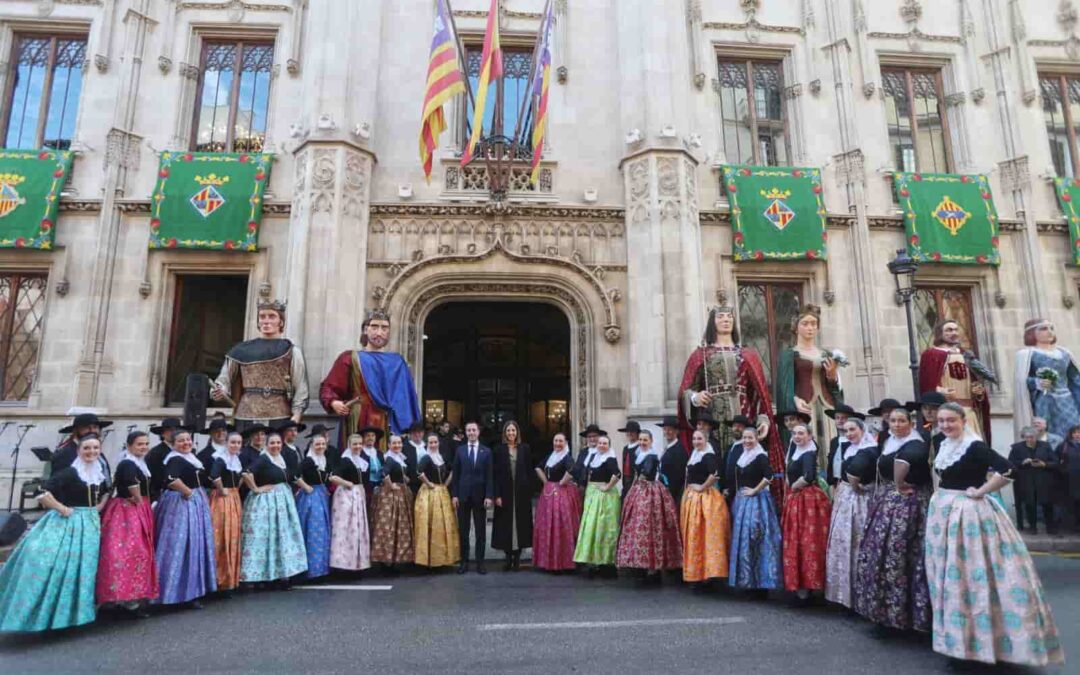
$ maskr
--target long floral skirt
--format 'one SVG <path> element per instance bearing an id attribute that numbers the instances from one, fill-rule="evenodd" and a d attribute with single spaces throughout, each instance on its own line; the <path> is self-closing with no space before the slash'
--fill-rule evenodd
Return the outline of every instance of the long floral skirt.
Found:
<path id="1" fill-rule="evenodd" d="M 330 571 L 331 539 L 331 511 L 329 491 L 324 484 L 314 485 L 310 494 L 305 490 L 301 489 L 296 496 L 296 508 L 304 539 L 307 561 L 307 570 L 304 577 L 310 579 L 327 575 Z"/>
<path id="2" fill-rule="evenodd" d="M 729 543 L 731 532 L 731 518 L 725 500 L 720 492 L 713 487 L 698 492 L 688 488 L 684 493 L 681 506 L 681 528 L 684 553 L 683 566 L 683 579 L 687 582 L 698 582 L 714 578 L 726 578 L 729 573 Z"/>
<path id="3" fill-rule="evenodd" d="M 359 571 L 371 568 L 370 552 L 371 548 L 371 538 L 369 533 L 368 512 L 365 490 L 360 485 L 349 488 L 338 486 L 334 492 L 333 498 L 330 552 L 330 566 L 337 569 Z"/>
<path id="4" fill-rule="evenodd" d="M 212 491 L 210 499 L 211 518 L 214 534 L 217 585 L 219 590 L 229 590 L 237 587 L 240 582 L 241 548 L 242 506 L 238 488 L 224 488 L 224 495 L 216 490 Z"/>
<path id="5" fill-rule="evenodd" d="M 825 585 L 825 560 L 829 535 L 829 524 L 831 507 L 829 499 L 817 485 L 812 485 L 796 492 L 790 492 L 783 509 L 782 518 L 784 586 L 787 591 L 806 590 L 822 590 Z"/>
<path id="6" fill-rule="evenodd" d="M 111 603 L 128 603 L 155 599 L 159 593 L 158 575 L 154 557 L 154 516 L 149 500 L 144 498 L 138 506 L 123 498 L 113 498 L 108 501 L 101 516 L 101 541 L 98 565 L 95 598 L 99 605 Z"/>
<path id="7" fill-rule="evenodd" d="M 932 639 L 934 650 L 951 657 L 988 663 L 1003 662 L 1036 666 L 1064 662 L 1064 654 L 1056 626 L 1031 557 L 1003 507 L 992 498 L 970 499 L 963 491 L 938 489 L 929 503 L 925 544 L 927 575 L 933 612 Z"/>
<path id="8" fill-rule="evenodd" d="M 621 531 L 617 545 L 616 562 L 618 567 L 655 571 L 680 568 L 682 564 L 682 542 L 679 527 L 679 518 L 673 498 L 667 488 L 659 481 L 636 480 L 622 502 Z"/>
<path id="9" fill-rule="evenodd" d="M 825 588 L 825 596 L 829 601 L 841 604 L 850 608 L 853 604 L 853 592 L 855 585 L 858 567 L 858 556 L 865 529 L 872 492 L 865 490 L 857 490 L 846 482 L 839 482 L 837 486 L 832 508 L 826 557 L 827 566 Z"/>
<path id="10" fill-rule="evenodd" d="M 188 500 L 175 490 L 165 490 L 155 508 L 155 557 L 158 569 L 160 591 L 157 602 L 164 604 L 174 604 L 192 601 L 217 590 L 214 537 L 209 506 L 205 491 L 201 488 L 196 488 Z"/>
<path id="11" fill-rule="evenodd" d="M 782 554 L 781 530 L 770 491 L 764 490 L 753 496 L 749 497 L 737 493 L 733 502 L 732 541 L 729 562 L 728 582 L 730 586 L 745 589 L 778 589 L 782 582 L 781 558 Z"/>
<path id="12" fill-rule="evenodd" d="M 98 512 L 92 507 L 73 508 L 73 514 L 66 518 L 51 510 L 42 517 L 20 541 L 0 571 L 0 631 L 38 631 L 59 629 L 86 624 L 95 620 L 95 581 L 98 565 L 101 524 Z"/>
<path id="13" fill-rule="evenodd" d="M 289 485 L 282 483 L 274 485 L 273 489 L 264 493 L 249 493 L 245 501 L 243 512 L 241 567 L 241 582 L 265 582 L 285 579 L 307 571 L 307 555 L 294 497 Z"/>
<path id="14" fill-rule="evenodd" d="M 460 561 L 460 548 L 459 533 L 456 516 L 447 487 L 442 485 L 431 486 L 423 485 L 416 496 L 414 511 L 415 564 L 427 567 L 438 567 L 452 565 Z"/>
<path id="15" fill-rule="evenodd" d="M 927 508 L 931 489 L 927 486 L 906 496 L 899 493 L 892 482 L 881 484 L 872 500 L 857 560 L 857 577 L 853 609 L 874 623 L 897 629 L 927 632 L 931 629 L 931 610 L 924 555 Z"/>
<path id="16" fill-rule="evenodd" d="M 379 492 L 374 511 L 374 533 L 371 551 L 371 561 L 388 564 L 412 563 L 415 559 L 413 535 L 414 503 L 413 494 L 407 486 L 400 484 L 396 488 L 384 487 Z"/>
<path id="17" fill-rule="evenodd" d="M 580 516 L 582 508 L 578 489 L 573 484 L 561 485 L 554 482 L 548 482 L 542 491 L 537 506 L 533 534 L 533 566 L 539 569 L 552 570 L 572 570 L 575 566 L 573 558 L 580 522 Z"/>
<path id="18" fill-rule="evenodd" d="M 618 491 L 613 488 L 606 491 L 600 490 L 600 483 L 589 483 L 586 490 L 582 515 L 573 560 L 577 563 L 596 565 L 614 565 L 616 561 L 616 552 L 619 538 L 620 498 Z"/>

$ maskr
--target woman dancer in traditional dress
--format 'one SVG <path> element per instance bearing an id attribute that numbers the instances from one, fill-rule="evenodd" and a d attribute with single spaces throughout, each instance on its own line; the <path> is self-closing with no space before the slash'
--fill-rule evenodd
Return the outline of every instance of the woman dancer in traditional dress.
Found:
<path id="1" fill-rule="evenodd" d="M 523 442 L 520 426 L 514 421 L 507 421 L 503 426 L 501 443 L 493 449 L 493 474 L 495 505 L 492 532 L 492 548 L 503 551 L 506 556 L 504 571 L 519 570 L 522 549 L 531 547 L 533 532 L 532 498 L 534 478 L 530 446 Z"/>
<path id="2" fill-rule="evenodd" d="M 760 444 L 755 427 L 746 427 L 742 436 L 742 451 L 737 461 L 733 486 L 735 490 L 732 521 L 732 543 L 729 558 L 728 584 L 732 587 L 757 591 L 764 596 L 768 590 L 778 588 L 782 585 L 781 551 L 781 531 L 769 486 L 773 474 L 766 450 Z"/>
<path id="3" fill-rule="evenodd" d="M 854 609 L 872 622 L 886 628 L 926 632 L 930 630 L 931 614 L 924 556 L 927 508 L 932 490 L 928 444 L 916 427 L 912 406 L 893 409 L 888 418 L 890 431 L 876 464 L 876 487 L 871 501 L 862 543 L 858 555 Z"/>
<path id="4" fill-rule="evenodd" d="M 141 431 L 133 431 L 127 436 L 125 449 L 115 471 L 116 498 L 107 503 L 101 518 L 101 544 L 97 575 L 96 598 L 98 605 L 117 605 L 140 617 L 150 616 L 144 607 L 159 595 L 157 570 L 154 557 L 154 518 L 149 499 L 151 479 L 151 473 L 145 459 L 150 447 L 148 434 Z"/>
<path id="5" fill-rule="evenodd" d="M 991 663 L 1002 662 L 1029 665 L 1064 663 L 1064 651 L 1037 572 L 1026 547 L 1005 510 L 997 501 L 985 497 L 1007 485 L 1013 465 L 965 428 L 965 410 L 952 401 L 940 407 L 937 420 L 945 436 L 933 465 L 941 480 L 929 504 L 926 538 L 926 561 L 933 615 L 933 649 L 948 657 Z"/>
<path id="6" fill-rule="evenodd" d="M 0 630 L 21 632 L 59 629 L 86 624 L 95 620 L 95 580 L 98 564 L 101 526 L 99 513 L 108 499 L 109 483 L 100 463 L 101 443 L 96 433 L 80 438 L 75 463 L 48 478 L 39 501 L 48 511 L 20 541 L 0 571 Z"/>
<path id="7" fill-rule="evenodd" d="M 328 486 L 333 469 L 326 455 L 328 443 L 325 436 L 316 436 L 310 443 L 305 457 L 300 464 L 300 477 L 297 483 L 296 508 L 304 538 L 308 567 L 305 575 L 305 579 L 314 579 L 328 575 L 330 571 L 331 541 L 331 506 Z"/>
<path id="8" fill-rule="evenodd" d="M 588 574 L 590 578 L 596 575 L 598 570 L 605 576 L 615 576 L 616 553 L 619 537 L 620 511 L 620 495 L 614 488 L 621 476 L 618 465 L 618 460 L 610 450 L 610 440 L 605 434 L 597 439 L 597 450 L 586 467 L 586 493 L 574 556 L 574 562 L 588 565 Z"/>
<path id="9" fill-rule="evenodd" d="M 829 535 L 830 501 L 817 482 L 817 448 L 806 425 L 799 424 L 792 429 L 792 444 L 787 457 L 786 475 L 788 490 L 782 514 L 784 585 L 787 591 L 794 591 L 800 600 L 807 601 L 812 591 L 823 591 L 825 583 L 825 559 Z"/>
<path id="10" fill-rule="evenodd" d="M 826 558 L 827 564 L 825 595 L 827 600 L 852 608 L 853 592 L 857 574 L 857 560 L 866 522 L 870 499 L 874 483 L 877 454 L 877 441 L 866 431 L 864 421 L 851 417 L 843 425 L 842 430 L 848 443 L 836 452 L 842 456 L 832 509 Z"/>
<path id="11" fill-rule="evenodd" d="M 537 468 L 536 472 L 543 486 L 537 506 L 533 534 L 533 565 L 537 568 L 557 573 L 575 569 L 573 557 L 580 523 L 581 505 L 579 492 L 573 484 L 572 470 L 574 463 L 565 433 L 556 433 L 552 440 L 553 448 L 542 466 Z"/>
<path id="12" fill-rule="evenodd" d="M 210 499 L 210 510 L 214 534 L 217 587 L 228 596 L 240 584 L 242 511 L 240 491 L 243 481 L 243 471 L 240 453 L 243 446 L 243 436 L 238 432 L 228 432 L 224 448 L 215 449 L 211 458 L 210 479 L 214 487 Z"/>
<path id="13" fill-rule="evenodd" d="M 683 580 L 692 583 L 709 582 L 714 579 L 726 578 L 729 573 L 729 539 L 731 531 L 731 522 L 725 499 L 716 486 L 721 468 L 719 460 L 704 431 L 698 430 L 692 434 L 693 451 L 687 463 L 686 489 L 682 499 L 680 520 L 684 554 L 683 565 Z"/>
<path id="14" fill-rule="evenodd" d="M 415 502 L 414 526 L 415 564 L 430 568 L 454 565 L 460 561 L 460 543 L 456 514 L 453 508 L 448 488 L 453 480 L 452 468 L 440 454 L 440 437 L 433 433 L 427 436 L 425 453 L 418 462 L 418 477 L 421 483 Z"/>
<path id="15" fill-rule="evenodd" d="M 364 437 L 360 432 L 349 436 L 346 447 L 329 480 L 336 486 L 333 497 L 330 555 L 330 566 L 334 568 L 361 572 L 371 567 L 370 553 L 371 541 L 369 530 L 367 499 L 367 489 L 371 468 L 369 457 L 364 450 Z M 377 451 L 372 448 L 373 456 L 378 457 Z"/>
<path id="16" fill-rule="evenodd" d="M 291 577 L 307 570 L 307 556 L 302 531 L 291 486 L 297 477 L 290 474 L 285 458 L 282 454 L 283 442 L 280 432 L 273 431 L 268 434 L 265 448 L 260 457 L 248 467 L 244 474 L 244 480 L 250 491 L 244 503 L 242 537 L 241 581 L 248 583 L 270 583 L 287 590 L 291 585 Z"/>
<path id="17" fill-rule="evenodd" d="M 202 609 L 199 598 L 216 591 L 216 562 L 212 521 L 205 488 L 209 483 L 204 467 L 193 452 L 191 432 L 179 429 L 174 436 L 174 448 L 164 459 L 164 490 L 155 508 L 155 556 L 158 568 L 160 592 L 158 602 L 162 604 L 188 603 L 191 608 Z"/>
<path id="18" fill-rule="evenodd" d="M 399 435 L 390 435 L 383 471 L 383 482 L 375 508 L 373 528 L 374 532 L 371 550 L 371 560 L 382 564 L 388 573 L 397 574 L 397 564 L 415 562 L 413 534 L 414 500 L 410 485 L 413 480 L 412 470 L 402 450 L 403 442 Z"/>
<path id="19" fill-rule="evenodd" d="M 670 492 L 660 479 L 660 457 L 654 446 L 651 431 L 641 430 L 633 468 L 634 481 L 622 501 L 622 522 L 617 549 L 616 560 L 618 567 L 639 570 L 644 582 L 660 584 L 662 571 L 677 569 L 682 566 L 683 549 L 680 535 L 678 511 Z"/>

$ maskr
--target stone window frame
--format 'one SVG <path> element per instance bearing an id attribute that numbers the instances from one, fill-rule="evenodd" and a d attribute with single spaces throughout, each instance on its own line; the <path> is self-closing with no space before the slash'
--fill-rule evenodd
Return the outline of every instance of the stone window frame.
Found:
<path id="1" fill-rule="evenodd" d="M 288 56 L 288 41 L 282 39 L 282 29 L 281 25 L 263 26 L 251 26 L 231 24 L 211 24 L 199 23 L 190 25 L 184 61 L 180 63 L 177 72 L 181 84 L 176 100 L 176 117 L 169 149 L 176 151 L 188 151 L 194 149 L 202 73 L 203 56 L 207 44 L 215 42 L 244 42 L 273 44 L 273 65 L 271 69 L 267 109 L 266 132 L 263 144 L 264 151 L 270 151 L 274 143 L 275 112 L 280 89 L 279 80 L 281 59 Z"/>
<path id="2" fill-rule="evenodd" d="M 1065 65 L 1036 62 L 1036 70 L 1037 84 L 1040 93 L 1037 99 L 1041 108 L 1044 100 L 1042 90 L 1043 80 L 1052 78 L 1058 80 L 1058 85 L 1064 80 L 1067 87 L 1071 84 L 1080 88 L 1080 70 L 1074 65 Z M 1063 100 L 1062 110 L 1066 125 L 1071 157 L 1071 174 L 1066 174 L 1062 177 L 1080 177 L 1080 119 L 1073 119 L 1067 100 Z M 1058 176 L 1057 168 L 1053 160 L 1053 154 L 1050 144 L 1050 135 L 1045 122 L 1045 111 L 1041 111 L 1044 117 L 1044 122 L 1041 126 L 1041 132 L 1046 135 L 1046 147 L 1051 159 L 1049 168 Z"/>
<path id="3" fill-rule="evenodd" d="M 46 279 L 45 296 L 46 305 L 41 322 L 41 348 L 38 350 L 34 381 L 26 400 L 14 401 L 0 401 L 0 408 L 37 408 L 40 402 L 40 378 L 43 356 L 46 350 L 51 304 L 57 301 L 49 296 L 55 292 L 59 295 L 67 295 L 67 286 L 61 279 L 66 276 L 64 272 L 65 248 L 57 245 L 52 252 L 34 256 L 33 260 L 28 260 L 24 252 L 16 249 L 0 249 L 0 274 L 8 274 L 17 273 L 42 276 Z M 59 290 L 61 284 L 65 284 L 63 291 Z"/>
<path id="4" fill-rule="evenodd" d="M 87 55 L 91 53 L 95 41 L 91 20 L 38 20 L 15 18 L 1 18 L 0 23 L 0 55 L 6 55 L 6 60 L 0 62 L 0 93 L 0 128 L 6 136 L 9 102 L 13 80 L 11 76 L 14 66 L 11 57 L 14 53 L 17 37 L 23 35 L 38 35 L 56 37 L 85 37 L 87 41 Z M 83 66 L 83 85 L 80 92 L 80 99 L 71 136 L 71 150 L 77 153 L 83 147 L 79 140 L 84 110 L 83 101 L 86 95 L 86 78 L 90 71 L 88 57 Z"/>
<path id="5" fill-rule="evenodd" d="M 248 296 L 245 308 L 244 339 L 250 339 L 258 335 L 254 320 L 257 315 L 257 303 L 270 293 L 268 278 L 270 266 L 270 247 L 250 253 L 215 251 L 181 251 L 159 250 L 149 251 L 147 281 L 143 282 L 156 292 L 146 299 L 155 299 L 151 351 L 147 364 L 143 406 L 151 409 L 176 410 L 180 408 L 164 405 L 169 352 L 175 318 L 177 277 L 183 275 L 201 275 L 214 276 L 229 275 L 246 276 L 248 280 Z"/>

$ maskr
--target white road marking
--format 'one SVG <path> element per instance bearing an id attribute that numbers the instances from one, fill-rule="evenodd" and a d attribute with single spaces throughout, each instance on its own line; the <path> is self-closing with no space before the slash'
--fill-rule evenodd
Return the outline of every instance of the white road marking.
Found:
<path id="1" fill-rule="evenodd" d="M 746 623 L 746 618 L 739 616 L 732 617 L 688 618 L 653 619 L 616 621 L 536 623 L 504 624 L 481 624 L 476 628 L 481 631 L 532 630 L 599 628 L 639 627 L 678 625 L 720 625 Z"/>
<path id="2" fill-rule="evenodd" d="M 327 584 L 325 585 L 298 585 L 293 587 L 297 589 L 310 590 L 335 590 L 358 591 L 389 591 L 393 589 L 393 585 L 333 585 Z"/>

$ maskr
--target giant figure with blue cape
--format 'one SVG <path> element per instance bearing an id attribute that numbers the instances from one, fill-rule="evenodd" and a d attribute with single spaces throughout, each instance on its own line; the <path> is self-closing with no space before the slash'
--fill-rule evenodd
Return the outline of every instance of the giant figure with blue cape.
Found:
<path id="1" fill-rule="evenodd" d="M 418 399 L 409 366 L 399 353 L 384 351 L 389 339 L 390 323 L 389 316 L 381 310 L 372 310 L 362 323 L 361 350 L 345 350 L 336 359 L 320 387 L 320 402 L 328 413 L 344 418 L 341 430 L 341 447 L 347 447 L 347 437 L 361 429 L 371 427 L 380 429 L 389 434 L 402 434 L 415 422 L 421 420 Z"/>

